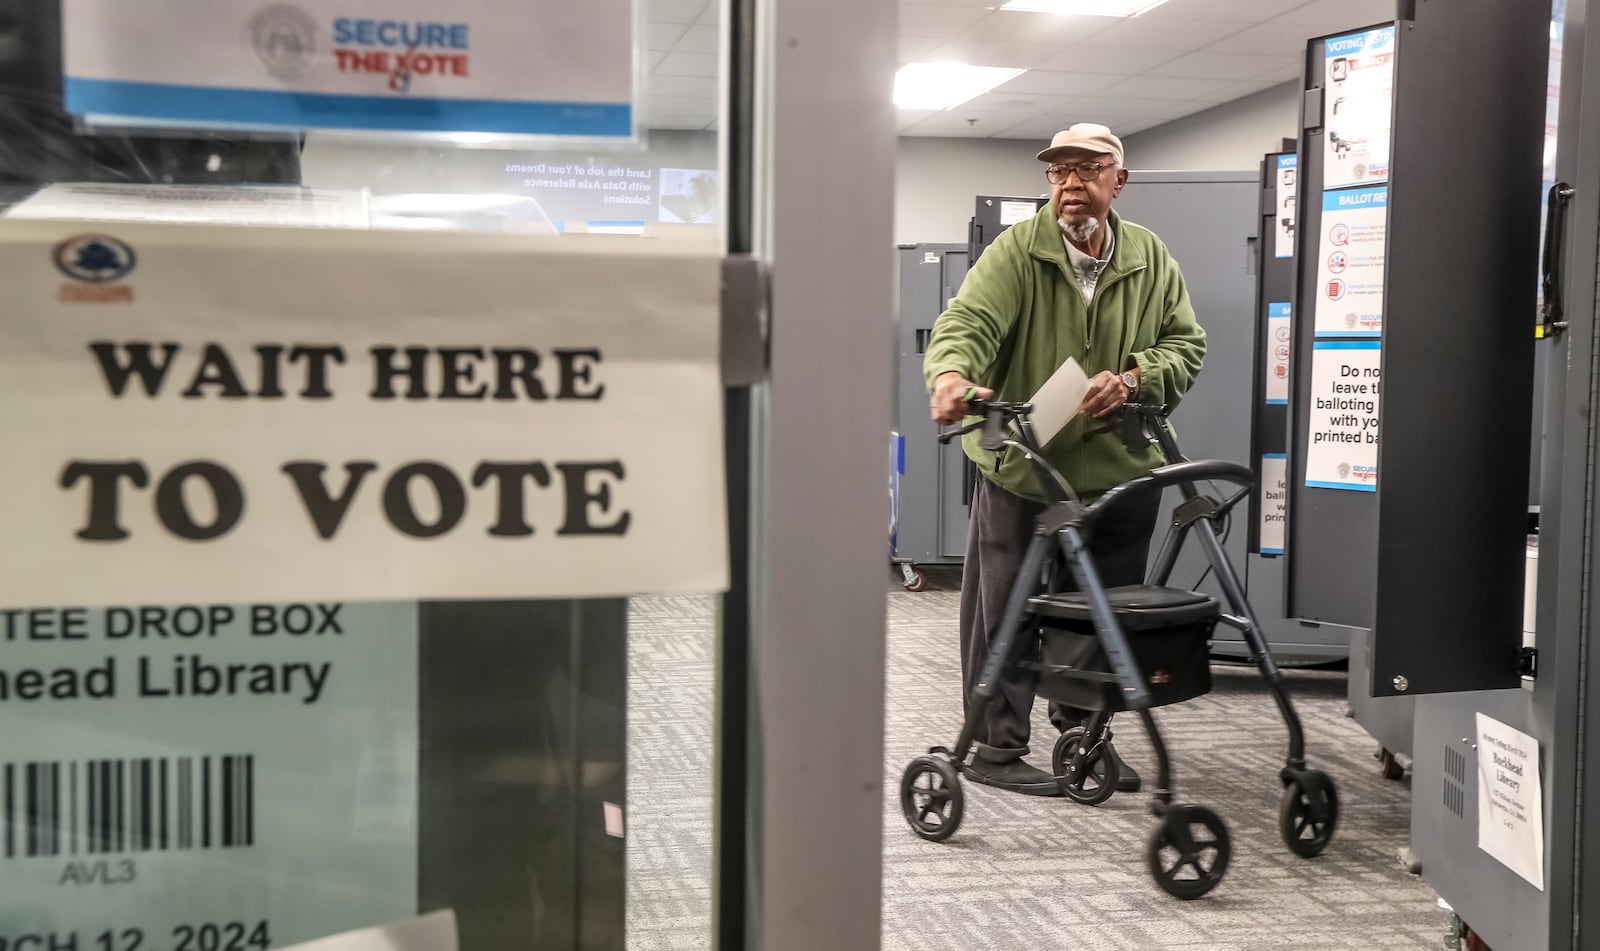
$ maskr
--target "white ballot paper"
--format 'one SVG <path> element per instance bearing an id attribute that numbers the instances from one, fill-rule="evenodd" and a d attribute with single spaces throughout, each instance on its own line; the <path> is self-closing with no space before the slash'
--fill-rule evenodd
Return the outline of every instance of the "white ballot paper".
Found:
<path id="1" fill-rule="evenodd" d="M 1039 388 L 1030 401 L 1033 406 L 1031 421 L 1040 446 L 1045 446 L 1076 416 L 1088 391 L 1088 378 L 1077 362 L 1071 357 Z"/>
<path id="2" fill-rule="evenodd" d="M 458 945 L 455 912 L 446 910 L 417 918 L 345 933 L 278 949 L 278 951 L 457 951 Z"/>
<path id="3" fill-rule="evenodd" d="M 1478 749 L 1478 801 L 1479 847 L 1541 891 L 1544 887 L 1544 846 L 1543 801 L 1540 771 L 1540 745 L 1538 739 L 1480 713 L 1476 714 Z"/>

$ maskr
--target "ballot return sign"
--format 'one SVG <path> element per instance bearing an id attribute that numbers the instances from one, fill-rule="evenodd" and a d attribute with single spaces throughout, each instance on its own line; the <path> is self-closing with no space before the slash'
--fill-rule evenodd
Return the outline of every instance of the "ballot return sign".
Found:
<path id="1" fill-rule="evenodd" d="M 11 277 L 7 318 L 0 322 L 0 483 L 8 487 L 0 502 L 0 589 L 8 606 L 264 602 L 594 596 L 721 590 L 727 576 L 717 355 L 718 259 L 704 249 L 638 251 L 600 238 L 568 239 L 126 226 L 103 234 L 69 224 L 8 222 L 0 232 L 0 264 Z"/>

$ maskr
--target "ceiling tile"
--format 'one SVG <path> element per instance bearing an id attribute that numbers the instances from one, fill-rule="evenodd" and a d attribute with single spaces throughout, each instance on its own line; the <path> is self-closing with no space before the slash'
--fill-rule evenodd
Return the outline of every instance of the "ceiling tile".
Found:
<path id="1" fill-rule="evenodd" d="M 1310 0 L 1169 0 L 1161 6 L 1141 15 L 1141 18 L 1160 19 L 1203 19 L 1220 18 L 1232 20 L 1258 22 L 1296 10 L 1306 5 Z M 1388 0 L 1392 7 L 1394 0 Z"/>
<path id="2" fill-rule="evenodd" d="M 1396 13 L 1396 0 L 1314 0 L 1276 18 L 1280 22 L 1315 25 L 1323 28 L 1317 35 L 1364 27 L 1394 20 Z"/>
<path id="3" fill-rule="evenodd" d="M 720 29 L 712 25 L 696 25 L 689 27 L 672 49 L 681 52 L 718 54 L 720 39 Z"/>
<path id="4" fill-rule="evenodd" d="M 971 65 L 1028 68 L 1039 66 L 1060 53 L 1059 47 L 1043 44 L 1031 45 L 974 41 L 960 37 L 941 44 L 925 56 L 928 62 L 958 62 Z"/>
<path id="5" fill-rule="evenodd" d="M 718 80 L 713 77 L 692 77 L 663 75 L 657 72 L 646 79 L 645 91 L 651 94 L 700 98 L 715 98 L 718 94 Z"/>
<path id="6" fill-rule="evenodd" d="M 1062 96 L 1080 96 L 1097 92 L 1119 81 L 1121 77 L 1088 73 L 1074 73 L 1040 70 L 1029 70 L 998 87 L 994 92 L 1015 93 L 1032 93 Z"/>
<path id="7" fill-rule="evenodd" d="M 648 51 L 644 54 L 647 73 L 648 72 L 654 71 L 669 53 L 666 51 Z"/>
<path id="8" fill-rule="evenodd" d="M 937 39 L 901 36 L 898 41 L 898 63 L 903 64 L 921 61 L 943 41 Z"/>
<path id="9" fill-rule="evenodd" d="M 965 7 L 938 5 L 926 3 L 902 3 L 900 7 L 899 36 L 944 39 L 952 38 L 979 21 L 991 15 L 991 11 L 982 7 Z"/>
<path id="10" fill-rule="evenodd" d="M 1152 116 L 1174 104 L 1173 99 L 1113 97 L 1097 95 L 1089 97 L 1084 97 L 1066 112 L 1071 115 L 1081 115 L 1122 120 Z M 1085 119 L 1075 119 L 1072 121 L 1094 121 Z M 1052 113 L 1061 117 L 1065 113 Z"/>
<path id="11" fill-rule="evenodd" d="M 938 114 L 939 110 L 920 110 L 896 109 L 897 127 L 902 132 L 914 125 Z"/>
<path id="12" fill-rule="evenodd" d="M 717 7 L 717 0 L 644 0 L 641 6 L 641 14 L 645 20 L 685 24 L 693 23 L 705 10 L 708 6 Z"/>
<path id="13" fill-rule="evenodd" d="M 982 114 L 995 113 L 1011 113 L 1016 117 L 1036 115 L 1070 106 L 1076 97 L 995 91 L 981 95 L 961 106 L 955 107 L 950 111 L 957 112 L 965 110 Z"/>
<path id="14" fill-rule="evenodd" d="M 1003 130 L 1004 122 L 988 120 L 971 125 L 963 120 L 952 120 L 948 115 L 940 114 L 911 126 L 906 134 L 913 136 L 980 138 L 992 136 Z"/>
<path id="15" fill-rule="evenodd" d="M 1082 42 L 1102 33 L 1118 22 L 1116 18 L 1005 11 L 997 10 L 994 15 L 977 22 L 961 34 L 963 39 L 1031 44 L 1035 43 L 1072 44 Z"/>
<path id="16" fill-rule="evenodd" d="M 684 35 L 689 28 L 687 25 L 653 21 L 646 24 L 646 49 L 653 51 L 664 51 L 671 50 Z"/>
<path id="17" fill-rule="evenodd" d="M 1146 75 L 1132 77 L 1108 88 L 1106 92 L 1112 96 L 1145 99 L 1197 100 L 1235 84 L 1228 80 L 1212 80 L 1164 77 Z"/>
<path id="18" fill-rule="evenodd" d="M 708 120 L 717 113 L 717 100 L 712 98 L 668 96 L 649 94 L 646 98 L 646 111 L 651 114 L 666 114 L 684 116 L 703 115 Z"/>
<path id="19" fill-rule="evenodd" d="M 655 75 L 670 76 L 701 77 L 716 77 L 718 70 L 718 56 L 710 54 L 681 52 L 675 51 L 669 54 L 655 70 Z"/>
<path id="20" fill-rule="evenodd" d="M 704 25 L 718 25 L 721 21 L 721 4 L 716 0 L 709 0 L 704 9 L 696 21 L 697 24 Z"/>
<path id="21" fill-rule="evenodd" d="M 1093 37 L 1093 45 L 1118 48 L 1123 47 L 1192 50 L 1247 29 L 1256 24 L 1249 21 L 1202 19 L 1162 19 L 1138 17 L 1119 22 L 1104 32 Z"/>
<path id="22" fill-rule="evenodd" d="M 1294 56 L 1303 57 L 1308 39 L 1326 33 L 1325 29 L 1309 25 L 1272 21 L 1240 32 L 1207 46 L 1206 50 L 1212 52 Z"/>
<path id="23" fill-rule="evenodd" d="M 665 130 L 689 130 L 698 131 L 706 128 L 709 120 L 700 116 L 679 116 L 647 114 L 644 120 L 644 124 L 647 128 Z"/>
<path id="24" fill-rule="evenodd" d="M 1297 69 L 1302 58 L 1291 56 L 1266 56 L 1237 53 L 1224 53 L 1204 51 L 1189 54 L 1150 69 L 1147 74 L 1155 76 L 1212 79 L 1229 79 L 1237 81 L 1255 78 L 1273 70 Z"/>
<path id="25" fill-rule="evenodd" d="M 1096 46 L 1092 43 L 1073 47 L 1040 64 L 1041 69 L 1056 71 L 1121 75 L 1134 75 L 1183 55 L 1192 47 L 1175 49 L 1157 48 L 1109 48 Z"/>

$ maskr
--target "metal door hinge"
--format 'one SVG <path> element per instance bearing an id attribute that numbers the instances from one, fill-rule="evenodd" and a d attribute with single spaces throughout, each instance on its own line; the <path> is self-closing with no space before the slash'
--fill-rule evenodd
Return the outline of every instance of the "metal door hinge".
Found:
<path id="1" fill-rule="evenodd" d="M 763 379 L 769 366 L 768 333 L 770 306 L 770 272 L 766 263 L 746 253 L 727 256 L 722 263 L 721 312 L 721 373 L 724 386 L 737 387 L 751 386 Z"/>
<path id="2" fill-rule="evenodd" d="M 1538 649 L 1531 647 L 1522 647 L 1519 653 L 1519 672 L 1522 677 L 1537 679 L 1538 661 Z"/>

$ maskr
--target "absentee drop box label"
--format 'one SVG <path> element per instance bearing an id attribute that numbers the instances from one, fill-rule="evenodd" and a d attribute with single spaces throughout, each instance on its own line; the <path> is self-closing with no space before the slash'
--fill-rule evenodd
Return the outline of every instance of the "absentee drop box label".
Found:
<path id="1" fill-rule="evenodd" d="M 414 602 L 31 609 L 0 611 L 0 877 L 0 947 L 37 937 L 36 951 L 258 951 L 415 914 L 417 889 L 418 611 Z"/>

